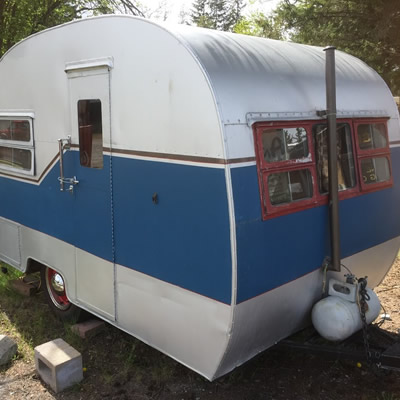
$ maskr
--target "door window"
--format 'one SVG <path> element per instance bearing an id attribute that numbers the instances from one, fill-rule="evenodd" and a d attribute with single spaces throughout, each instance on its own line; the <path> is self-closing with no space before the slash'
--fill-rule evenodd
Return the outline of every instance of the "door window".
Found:
<path id="1" fill-rule="evenodd" d="M 98 99 L 89 99 L 87 100 L 78 100 L 78 115 L 79 137 L 80 163 L 84 167 L 103 169 L 103 142 L 101 101 Z"/>

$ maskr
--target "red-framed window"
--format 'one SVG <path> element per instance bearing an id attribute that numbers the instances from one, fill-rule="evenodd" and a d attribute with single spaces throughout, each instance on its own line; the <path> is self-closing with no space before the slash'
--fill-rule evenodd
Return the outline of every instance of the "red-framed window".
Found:
<path id="1" fill-rule="evenodd" d="M 364 191 L 376 190 L 392 186 L 391 160 L 390 155 L 389 142 L 387 130 L 387 125 L 385 121 L 365 120 L 358 120 L 354 122 L 358 156 L 358 160 L 359 177 L 361 185 L 361 189 Z"/>
<path id="2" fill-rule="evenodd" d="M 277 122 L 261 122 L 254 125 L 254 133 L 263 219 L 267 219 L 323 204 L 328 202 L 328 146 L 327 125 L 325 121 L 281 121 Z M 337 138 L 339 199 L 352 197 L 367 191 L 378 190 L 392 185 L 390 155 L 386 120 L 344 120 L 337 120 Z"/>

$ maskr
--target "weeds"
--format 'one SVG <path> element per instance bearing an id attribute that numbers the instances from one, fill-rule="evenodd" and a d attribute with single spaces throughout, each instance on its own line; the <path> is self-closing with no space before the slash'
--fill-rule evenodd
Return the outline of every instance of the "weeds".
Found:
<path id="1" fill-rule="evenodd" d="M 65 337 L 68 331 L 61 322 L 56 319 L 49 311 L 48 307 L 42 307 L 43 301 L 41 294 L 38 294 L 31 297 L 25 297 L 16 292 L 11 286 L 9 281 L 20 278 L 23 274 L 10 267 L 2 263 L 0 267 L 7 266 L 7 273 L 0 272 L 0 333 L 9 335 L 17 341 L 18 345 L 18 357 L 33 360 L 34 347 L 38 345 L 54 339 L 58 337 Z"/>
<path id="2" fill-rule="evenodd" d="M 399 400 L 400 398 L 398 395 L 394 395 L 393 393 L 382 392 L 381 394 L 382 395 L 378 397 L 377 400 Z"/>

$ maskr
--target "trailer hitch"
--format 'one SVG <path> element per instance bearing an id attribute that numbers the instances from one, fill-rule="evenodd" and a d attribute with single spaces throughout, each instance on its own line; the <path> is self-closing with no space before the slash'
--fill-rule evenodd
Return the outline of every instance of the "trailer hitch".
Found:
<path id="1" fill-rule="evenodd" d="M 69 192 L 69 193 L 73 194 L 74 190 L 74 186 L 78 184 L 80 182 L 76 179 L 76 175 L 72 178 L 66 178 L 64 177 L 64 173 L 63 154 L 64 150 L 70 150 L 71 146 L 71 136 L 69 135 L 68 134 L 67 138 L 62 138 L 58 139 L 59 146 L 60 168 L 60 177 L 59 175 L 58 180 L 60 183 L 60 191 L 65 191 L 64 184 L 69 184 L 69 188 L 65 190 Z"/>

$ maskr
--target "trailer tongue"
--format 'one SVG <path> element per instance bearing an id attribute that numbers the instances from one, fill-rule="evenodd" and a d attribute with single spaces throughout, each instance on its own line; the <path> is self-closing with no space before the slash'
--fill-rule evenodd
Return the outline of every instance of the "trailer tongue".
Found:
<path id="1" fill-rule="evenodd" d="M 363 334 L 359 331 L 345 340 L 333 343 L 324 339 L 311 327 L 304 330 L 282 341 L 275 346 L 279 349 L 293 349 L 339 360 L 349 360 L 354 362 L 361 366 L 365 363 L 368 365 L 387 370 L 400 370 L 400 343 L 397 335 L 384 330 L 378 324 L 374 324 L 369 327 L 369 349 L 370 355 L 366 352 Z"/>

